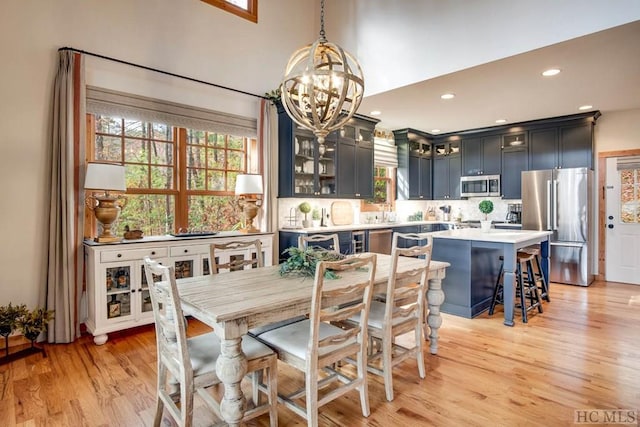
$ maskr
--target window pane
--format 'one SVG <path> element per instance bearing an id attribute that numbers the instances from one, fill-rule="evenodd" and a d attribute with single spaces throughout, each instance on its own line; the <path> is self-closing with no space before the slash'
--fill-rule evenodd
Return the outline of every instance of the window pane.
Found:
<path id="1" fill-rule="evenodd" d="M 230 136 L 229 135 L 228 142 L 228 148 L 233 149 L 244 150 L 244 139 L 240 137 Z"/>
<path id="2" fill-rule="evenodd" d="M 135 189 L 149 188 L 149 167 L 146 165 L 140 165 L 127 164 L 125 167 L 125 172 L 126 184 L 127 188 L 137 188 Z"/>
<path id="3" fill-rule="evenodd" d="M 151 164 L 169 165 L 173 164 L 173 143 L 167 143 L 161 142 L 153 141 L 150 143 L 151 147 Z"/>
<path id="4" fill-rule="evenodd" d="M 232 170 L 245 170 L 244 159 L 244 153 L 236 151 L 229 151 L 228 154 L 227 165 L 227 169 Z"/>
<path id="5" fill-rule="evenodd" d="M 148 163 L 148 152 L 145 148 L 145 141 L 136 139 L 125 139 L 125 162 L 140 163 Z"/>
<path id="6" fill-rule="evenodd" d="M 203 169 L 197 169 L 189 168 L 187 171 L 187 188 L 190 190 L 205 190 L 205 185 L 206 171 Z"/>
<path id="7" fill-rule="evenodd" d="M 620 171 L 620 179 L 621 183 L 620 192 L 620 217 L 622 223 L 640 223 L 640 169 L 629 169 Z"/>
<path id="8" fill-rule="evenodd" d="M 187 129 L 187 142 L 188 144 L 199 145 L 204 145 L 206 140 L 205 137 L 206 133 L 203 131 L 198 131 L 189 129 L 188 131 Z"/>
<path id="9" fill-rule="evenodd" d="M 207 168 L 225 169 L 225 151 L 220 149 L 207 149 Z"/>
<path id="10" fill-rule="evenodd" d="M 225 140 L 224 135 L 220 135 L 215 133 L 209 133 L 208 135 L 207 144 L 211 146 L 214 146 L 223 148 L 225 144 Z"/>
<path id="11" fill-rule="evenodd" d="M 127 224 L 131 230 L 139 229 L 142 230 L 145 236 L 160 235 L 164 235 L 173 232 L 174 228 L 175 206 L 175 196 L 171 195 L 127 195 L 127 203 L 121 213 L 116 225 L 114 232 L 120 236 L 124 235 L 124 228 Z"/>
<path id="12" fill-rule="evenodd" d="M 173 141 L 173 134 L 172 136 L 173 128 L 170 126 L 165 124 L 153 123 L 151 129 L 151 134 L 150 136 L 152 139 L 166 141 Z"/>
<path id="13" fill-rule="evenodd" d="M 224 172 L 220 171 L 215 171 L 213 170 L 208 172 L 208 189 L 211 191 L 225 191 L 225 181 Z"/>
<path id="14" fill-rule="evenodd" d="M 96 132 L 99 133 L 111 134 L 120 135 L 122 132 L 122 118 L 115 118 L 104 116 L 96 115 L 95 118 L 96 128 Z"/>
<path id="15" fill-rule="evenodd" d="M 189 146 L 187 149 L 187 167 L 204 167 L 205 163 L 205 158 L 206 150 L 197 146 Z"/>
<path id="16" fill-rule="evenodd" d="M 248 0 L 224 0 L 228 3 L 230 3 L 239 7 L 245 10 L 248 10 Z"/>
<path id="17" fill-rule="evenodd" d="M 111 161 L 118 162 L 122 161 L 122 142 L 120 138 L 116 137 L 97 135 L 95 145 L 95 160 L 102 161 Z"/>
<path id="18" fill-rule="evenodd" d="M 139 121 L 129 120 L 125 119 L 125 135 L 133 137 L 147 137 L 147 128 L 146 123 Z"/>
<path id="19" fill-rule="evenodd" d="M 234 196 L 190 196 L 188 201 L 189 205 L 189 227 L 195 227 L 215 231 L 228 231 L 238 228 L 242 217 L 242 211 L 238 204 L 238 202 Z"/>
<path id="20" fill-rule="evenodd" d="M 158 189 L 173 189 L 173 168 L 160 166 L 152 166 L 151 169 L 151 188 Z"/>

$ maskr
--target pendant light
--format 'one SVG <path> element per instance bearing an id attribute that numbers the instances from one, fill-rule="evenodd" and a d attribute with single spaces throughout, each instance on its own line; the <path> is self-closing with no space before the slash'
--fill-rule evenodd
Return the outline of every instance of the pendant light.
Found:
<path id="1" fill-rule="evenodd" d="M 324 0 L 321 1 L 319 38 L 313 43 L 294 52 L 287 65 L 281 89 L 281 97 L 284 108 L 293 121 L 302 127 L 310 130 L 317 136 L 319 144 L 323 144 L 326 136 L 332 131 L 340 128 L 354 115 L 362 100 L 364 89 L 364 81 L 361 68 L 355 58 L 336 44 L 327 41 L 324 29 Z"/>

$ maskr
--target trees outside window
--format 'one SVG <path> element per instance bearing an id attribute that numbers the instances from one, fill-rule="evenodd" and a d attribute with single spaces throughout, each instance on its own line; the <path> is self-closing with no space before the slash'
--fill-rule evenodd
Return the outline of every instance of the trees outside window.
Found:
<path id="1" fill-rule="evenodd" d="M 125 226 L 143 231 L 145 235 L 162 235 L 176 232 L 182 229 L 215 231 L 232 230 L 240 223 L 241 215 L 234 193 L 236 175 L 247 172 L 249 147 L 256 141 L 248 138 L 205 131 L 181 128 L 159 123 L 153 123 L 108 116 L 88 114 L 88 161 L 124 164 L 127 189 L 127 203 L 114 228 L 116 234 L 123 235 Z M 89 224 L 89 230 L 93 230 L 94 224 Z M 93 215 L 86 215 L 87 220 Z"/>

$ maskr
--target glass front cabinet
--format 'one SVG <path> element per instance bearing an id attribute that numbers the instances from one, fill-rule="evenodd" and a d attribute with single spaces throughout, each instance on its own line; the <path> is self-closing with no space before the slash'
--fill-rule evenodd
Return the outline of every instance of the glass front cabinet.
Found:
<path id="1" fill-rule="evenodd" d="M 85 324 L 94 337 L 94 342 L 98 345 L 105 344 L 109 333 L 154 322 L 153 313 L 144 267 L 143 258 L 147 256 L 165 265 L 174 266 L 176 279 L 210 274 L 209 249 L 211 242 L 226 243 L 232 241 L 261 239 L 265 265 L 272 265 L 272 234 L 255 234 L 220 238 L 201 238 L 186 240 L 173 240 L 149 243 L 101 244 L 85 241 L 85 262 L 87 274 L 87 317 Z M 230 259 L 257 256 L 248 249 L 243 251 L 221 251 L 219 262 L 226 262 Z"/>

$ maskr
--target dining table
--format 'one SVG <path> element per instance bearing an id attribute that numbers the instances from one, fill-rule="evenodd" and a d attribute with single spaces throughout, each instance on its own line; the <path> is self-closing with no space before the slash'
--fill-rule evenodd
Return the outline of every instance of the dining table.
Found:
<path id="1" fill-rule="evenodd" d="M 221 341 L 221 352 L 216 365 L 216 372 L 224 387 L 224 395 L 220 404 L 220 412 L 225 422 L 230 426 L 238 426 L 243 416 L 246 400 L 241 389 L 241 382 L 247 371 L 247 360 L 241 349 L 241 339 L 250 329 L 310 313 L 314 278 L 295 275 L 281 275 L 279 265 L 216 274 L 177 279 L 177 283 L 182 306 L 190 315 L 214 329 Z M 430 353 L 436 355 L 438 348 L 438 331 L 442 323 L 440 309 L 445 297 L 441 284 L 450 263 L 431 260 L 426 293 L 427 302 L 425 313 L 425 339 L 428 333 Z M 391 255 L 376 254 L 376 269 L 374 283 L 374 293 L 385 293 L 390 272 Z M 340 275 L 337 279 L 325 281 L 325 286 L 342 286 L 362 280 L 366 272 L 356 271 Z M 414 258 L 401 257 L 398 266 L 399 271 L 411 270 L 425 261 Z M 346 301 L 334 301 L 338 304 Z"/>

